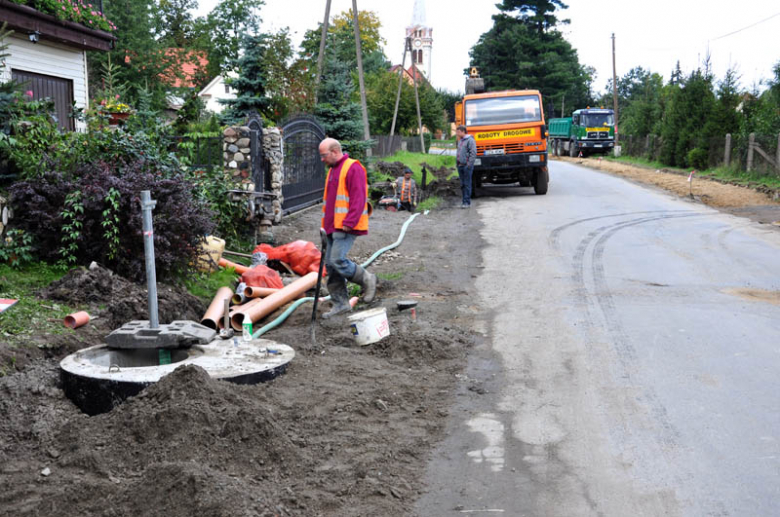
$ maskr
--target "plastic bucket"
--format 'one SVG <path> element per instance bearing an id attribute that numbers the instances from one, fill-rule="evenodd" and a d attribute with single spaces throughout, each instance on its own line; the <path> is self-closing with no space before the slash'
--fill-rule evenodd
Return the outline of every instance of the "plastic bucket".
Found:
<path id="1" fill-rule="evenodd" d="M 367 345 L 379 341 L 390 334 L 389 323 L 387 319 L 386 309 L 383 307 L 359 312 L 349 316 L 350 328 L 356 342 L 360 345 Z"/>

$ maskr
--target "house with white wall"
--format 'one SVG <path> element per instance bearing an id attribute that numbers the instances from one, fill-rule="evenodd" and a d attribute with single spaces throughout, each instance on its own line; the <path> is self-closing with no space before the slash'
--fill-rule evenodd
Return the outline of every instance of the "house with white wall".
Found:
<path id="1" fill-rule="evenodd" d="M 224 76 L 218 75 L 207 85 L 200 91 L 199 95 L 204 101 L 207 110 L 215 113 L 219 113 L 225 109 L 226 105 L 218 101 L 236 98 L 236 91 L 226 83 Z M 234 71 L 227 74 L 229 78 L 237 78 L 238 76 Z"/>
<path id="2" fill-rule="evenodd" d="M 73 120 L 69 115 L 74 101 L 78 108 L 86 108 L 88 104 L 87 50 L 109 51 L 117 37 L 103 31 L 90 29 L 77 23 L 58 19 L 29 7 L 4 0 L 0 0 L 0 26 L 4 21 L 14 33 L 5 40 L 8 55 L 0 67 L 0 80 L 5 81 L 12 79 L 26 84 L 25 91 L 31 92 L 34 99 L 52 98 L 54 102 L 59 125 L 64 130 L 84 130 L 83 123 Z"/>

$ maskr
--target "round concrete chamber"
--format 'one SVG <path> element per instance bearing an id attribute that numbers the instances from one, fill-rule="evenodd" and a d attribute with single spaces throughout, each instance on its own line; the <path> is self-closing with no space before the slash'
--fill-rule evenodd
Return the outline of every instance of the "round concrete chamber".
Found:
<path id="1" fill-rule="evenodd" d="M 91 416 L 109 411 L 127 398 L 136 394 L 182 365 L 193 365 L 201 367 L 213 378 L 240 384 L 254 384 L 267 381 L 283 373 L 295 354 L 291 347 L 264 339 L 244 341 L 240 337 L 227 340 L 215 340 L 206 345 L 198 345 L 187 348 L 167 350 L 149 349 L 113 349 L 105 345 L 98 345 L 81 350 L 64 358 L 60 364 L 64 392 L 81 410 Z"/>

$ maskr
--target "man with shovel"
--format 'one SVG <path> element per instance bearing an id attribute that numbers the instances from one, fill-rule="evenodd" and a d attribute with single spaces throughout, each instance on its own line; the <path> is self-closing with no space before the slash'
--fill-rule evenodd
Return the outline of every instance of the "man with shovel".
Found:
<path id="1" fill-rule="evenodd" d="M 327 235 L 327 245 L 325 259 L 328 274 L 327 285 L 333 305 L 331 310 L 323 314 L 323 318 L 328 318 L 351 311 L 347 287 L 347 279 L 358 284 L 363 288 L 363 300 L 370 303 L 375 297 L 377 277 L 346 257 L 357 237 L 368 233 L 369 204 L 367 199 L 368 185 L 366 170 L 360 162 L 343 153 L 341 145 L 336 139 L 326 138 L 319 145 L 320 160 L 329 167 L 323 199 L 323 215 L 321 224 Z"/>

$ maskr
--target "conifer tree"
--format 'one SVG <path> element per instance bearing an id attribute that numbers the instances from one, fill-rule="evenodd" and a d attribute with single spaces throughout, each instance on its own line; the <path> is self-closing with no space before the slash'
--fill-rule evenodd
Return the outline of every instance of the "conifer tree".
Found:
<path id="1" fill-rule="evenodd" d="M 234 124 L 244 119 L 252 112 L 256 112 L 265 118 L 270 118 L 269 113 L 271 100 L 267 95 L 267 71 L 264 63 L 264 59 L 267 49 L 266 35 L 249 36 L 244 39 L 244 54 L 235 63 L 239 73 L 238 78 L 226 80 L 228 84 L 237 90 L 237 98 L 220 101 L 227 105 L 227 109 L 222 114 L 222 119 L 224 123 Z"/>

